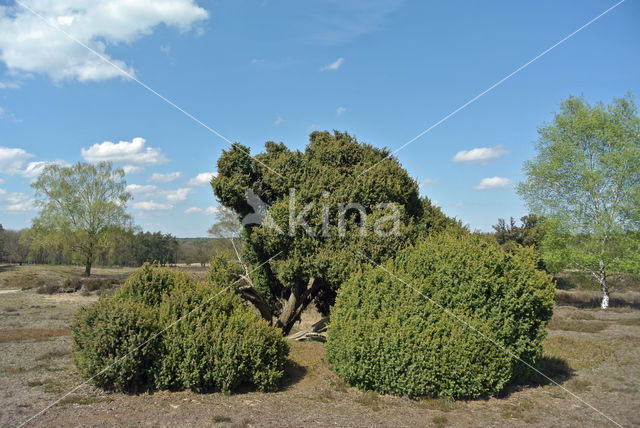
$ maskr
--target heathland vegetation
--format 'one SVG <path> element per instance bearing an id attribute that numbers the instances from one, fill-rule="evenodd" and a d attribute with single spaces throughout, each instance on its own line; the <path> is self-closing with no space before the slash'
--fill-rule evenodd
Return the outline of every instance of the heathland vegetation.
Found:
<path id="1" fill-rule="evenodd" d="M 525 180 L 517 187 L 532 213 L 517 221 L 499 219 L 492 234 L 472 232 L 419 194 L 418 184 L 389 152 L 359 141 L 345 132 L 313 132 L 304 151 L 291 150 L 281 143 L 266 142 L 264 152 L 252 156 L 246 146 L 236 143 L 220 155 L 211 190 L 224 208 L 208 239 L 180 240 L 170 235 L 137 231 L 125 209 L 128 200 L 123 173 L 107 163 L 47 167 L 33 185 L 40 197 L 41 212 L 30 229 L 19 232 L 1 230 L 2 258 L 19 262 L 76 263 L 90 276 L 93 264 L 142 266 L 119 287 L 76 312 L 71 328 L 73 360 L 80 376 L 106 391 L 190 390 L 200 392 L 247 390 L 275 391 L 282 387 L 291 347 L 286 338 L 310 308 L 327 317 L 296 338 L 326 339 L 326 360 L 342 388 L 354 387 L 372 394 L 390 394 L 419 399 L 467 399 L 498 396 L 520 386 L 570 375 L 566 361 L 544 357 L 548 331 L 558 329 L 586 332 L 607 328 L 600 322 L 585 323 L 572 318 L 553 322 L 554 296 L 559 296 L 551 276 L 592 274 L 602 294 L 601 309 L 609 308 L 612 275 L 634 282 L 640 270 L 640 120 L 630 95 L 608 105 L 591 105 L 574 96 L 564 101 L 553 123 L 540 128 L 536 157 L 524 164 Z M 209 266 L 196 277 L 171 266 L 181 261 Z M 593 358 L 607 359 L 605 348 L 593 345 Z M 587 345 L 563 338 L 572 347 Z"/>

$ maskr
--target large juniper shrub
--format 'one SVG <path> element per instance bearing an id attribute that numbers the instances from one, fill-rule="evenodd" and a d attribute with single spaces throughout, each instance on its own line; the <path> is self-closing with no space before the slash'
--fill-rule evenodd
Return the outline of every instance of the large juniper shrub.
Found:
<path id="1" fill-rule="evenodd" d="M 331 316 L 327 346 L 327 356 L 337 373 L 348 383 L 359 388 L 413 397 L 428 396 L 446 396 L 456 398 L 469 398 L 495 394 L 510 381 L 525 378 L 529 373 L 528 367 L 517 358 L 534 365 L 541 355 L 546 325 L 552 314 L 553 286 L 549 276 L 536 269 L 537 258 L 532 249 L 520 248 L 509 254 L 484 238 L 458 230 L 441 233 L 399 252 L 396 258 L 382 266 L 367 268 L 354 274 L 340 289 Z"/>
<path id="2" fill-rule="evenodd" d="M 280 332 L 262 320 L 225 285 L 199 281 L 180 271 L 145 265 L 129 278 L 115 294 L 79 311 L 72 325 L 74 362 L 83 376 L 102 388 L 130 392 L 135 392 L 153 389 L 191 389 L 197 391 L 233 391 L 242 386 L 255 387 L 261 390 L 276 390 L 283 373 L 288 347 Z"/>

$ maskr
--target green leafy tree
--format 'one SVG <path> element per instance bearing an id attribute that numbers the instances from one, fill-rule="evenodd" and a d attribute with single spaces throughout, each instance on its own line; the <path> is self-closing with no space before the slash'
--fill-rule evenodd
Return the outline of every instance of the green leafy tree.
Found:
<path id="1" fill-rule="evenodd" d="M 148 232 L 140 232 L 136 234 L 133 240 L 133 250 L 134 258 L 139 266 L 147 262 L 152 263 L 158 263 L 162 265 L 177 263 L 179 243 L 176 237 L 169 234 L 163 234 L 159 231 L 154 233 Z"/>
<path id="2" fill-rule="evenodd" d="M 49 243 L 59 243 L 66 248 L 85 265 L 85 276 L 90 276 L 92 263 L 102 248 L 113 244 L 112 239 L 114 229 L 130 227 L 131 219 L 126 212 L 126 205 L 131 196 L 125 189 L 126 183 L 123 169 L 113 170 L 110 162 L 101 162 L 97 164 L 79 163 L 69 167 L 53 164 L 46 166 L 36 181 L 31 184 L 36 192 L 36 196 L 41 198 L 35 203 L 40 207 L 40 215 L 32 221 L 37 241 Z"/>
<path id="3" fill-rule="evenodd" d="M 602 291 L 602 309 L 609 307 L 608 275 L 638 271 L 640 264 L 638 232 L 640 224 L 640 119 L 631 95 L 622 98 L 614 99 L 610 106 L 599 103 L 592 106 L 582 98 L 571 97 L 561 103 L 560 112 L 555 115 L 553 123 L 540 128 L 536 156 L 524 164 L 526 180 L 518 185 L 518 191 L 534 214 L 546 216 L 545 237 L 542 244 L 543 256 L 546 266 L 553 270 L 569 267 L 589 271 L 599 283 Z"/>
<path id="4" fill-rule="evenodd" d="M 502 218 L 498 218 L 498 223 L 491 226 L 495 231 L 493 235 L 497 242 L 507 251 L 513 251 L 518 245 L 525 246 L 532 246 L 538 251 L 543 235 L 542 219 L 533 213 L 520 218 L 521 225 L 517 224 L 515 219 L 511 217 L 508 223 Z"/>
<path id="5" fill-rule="evenodd" d="M 397 250 L 423 232 L 457 222 L 446 217 L 426 199 L 420 200 L 417 183 L 386 150 L 360 143 L 348 133 L 313 132 L 304 152 L 290 150 L 282 143 L 266 142 L 266 152 L 253 157 L 247 156 L 249 148 L 236 143 L 218 159 L 218 176 L 212 180 L 213 191 L 221 204 L 232 210 L 237 218 L 242 219 L 242 252 L 238 251 L 238 259 L 245 273 L 234 272 L 245 280 L 237 288 L 243 297 L 257 307 L 264 318 L 287 333 L 307 306 L 314 300 L 319 309 L 326 313 L 333 302 L 338 288 L 363 262 L 364 256 L 378 262 L 393 256 Z M 249 276 L 248 265 L 256 266 L 277 254 L 278 256 Z M 214 263 L 211 268 L 218 269 L 222 263 Z M 372 171 L 366 170 L 383 160 Z"/>

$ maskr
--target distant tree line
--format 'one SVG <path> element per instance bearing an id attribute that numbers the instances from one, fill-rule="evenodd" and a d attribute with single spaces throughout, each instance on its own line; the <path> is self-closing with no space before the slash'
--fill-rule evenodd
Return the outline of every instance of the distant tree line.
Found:
<path id="1" fill-rule="evenodd" d="M 95 264 L 105 266 L 140 266 L 146 262 L 163 265 L 174 265 L 178 263 L 206 265 L 213 256 L 220 254 L 231 254 L 233 250 L 232 246 L 223 239 L 211 238 L 178 238 L 168 233 L 116 230 L 111 230 L 110 235 L 110 241 L 109 245 L 101 247 L 95 255 Z M 34 230 L 29 228 L 20 230 L 12 230 L 4 229 L 0 224 L 0 262 L 21 264 L 25 263 L 48 264 L 80 264 L 84 263 L 62 241 L 43 241 L 36 238 Z"/>

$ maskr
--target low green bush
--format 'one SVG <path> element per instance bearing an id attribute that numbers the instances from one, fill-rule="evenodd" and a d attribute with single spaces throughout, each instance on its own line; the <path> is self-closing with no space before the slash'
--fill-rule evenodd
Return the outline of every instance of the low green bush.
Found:
<path id="1" fill-rule="evenodd" d="M 83 376 L 102 388 L 131 392 L 159 389 L 206 391 L 233 391 L 243 386 L 255 387 L 261 390 L 273 390 L 277 388 L 284 371 L 288 347 L 280 332 L 259 318 L 233 291 L 222 286 L 195 280 L 184 272 L 145 265 L 129 278 L 113 297 L 104 298 L 77 313 L 72 326 L 74 362 Z"/>
<path id="2" fill-rule="evenodd" d="M 152 337 L 161 329 L 153 309 L 138 302 L 110 298 L 101 298 L 98 302 L 80 309 L 76 315 L 71 328 L 73 339 L 72 350 L 73 360 L 78 370 L 83 377 L 92 381 L 96 385 L 108 390 L 114 390 L 126 392 L 140 392 L 154 388 L 154 366 L 162 354 L 162 341 Z"/>
<path id="3" fill-rule="evenodd" d="M 551 316 L 554 296 L 553 285 L 548 275 L 536 269 L 538 259 L 531 248 L 518 248 L 512 253 L 507 253 L 483 237 L 459 231 L 449 231 L 434 236 L 398 253 L 397 257 L 382 266 L 367 268 L 354 274 L 339 290 L 331 315 L 327 345 L 327 357 L 338 375 L 348 383 L 362 389 L 413 397 L 438 397 L 471 398 L 498 393 L 509 381 L 523 379 L 529 375 L 529 368 L 515 357 L 534 365 L 541 355 L 546 325 Z"/>
<path id="4" fill-rule="evenodd" d="M 160 306 L 161 319 L 168 324 L 184 316 L 183 320 L 176 324 L 165 333 L 165 354 L 157 374 L 157 386 L 162 389 L 178 389 L 187 388 L 197 391 L 209 391 L 213 390 L 232 391 L 243 385 L 252 385 L 261 390 L 276 390 L 282 376 L 289 349 L 280 331 L 270 326 L 249 309 L 235 293 L 226 291 L 222 287 L 209 284 L 195 283 L 193 287 L 176 289 Z"/>
<path id="5" fill-rule="evenodd" d="M 193 284 L 194 280 L 188 273 L 179 270 L 157 267 L 159 266 L 146 263 L 129 277 L 115 294 L 117 299 L 136 301 L 151 306 L 158 306 L 165 297 L 175 289 L 189 287 Z"/>

